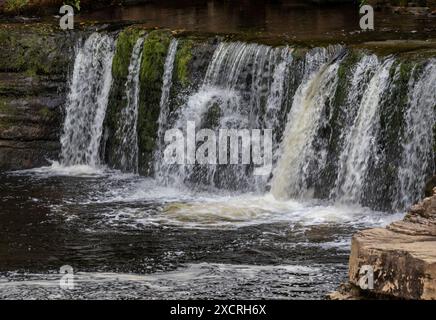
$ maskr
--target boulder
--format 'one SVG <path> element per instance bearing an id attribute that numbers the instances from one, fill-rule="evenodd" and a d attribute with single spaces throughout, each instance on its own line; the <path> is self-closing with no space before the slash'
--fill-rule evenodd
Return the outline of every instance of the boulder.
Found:
<path id="1" fill-rule="evenodd" d="M 391 298 L 436 300 L 436 188 L 434 188 L 432 196 L 411 207 L 403 221 L 395 222 L 385 228 L 378 228 L 366 230 L 357 233 L 353 236 L 349 266 L 349 280 L 351 285 L 358 286 L 361 278 L 360 271 L 363 266 L 371 266 L 374 272 L 374 285 L 373 289 L 360 290 L 360 294 Z"/>

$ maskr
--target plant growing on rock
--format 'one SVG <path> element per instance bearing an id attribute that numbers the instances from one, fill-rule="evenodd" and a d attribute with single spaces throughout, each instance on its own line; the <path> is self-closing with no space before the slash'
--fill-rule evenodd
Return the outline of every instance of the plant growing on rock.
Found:
<path id="1" fill-rule="evenodd" d="M 66 5 L 69 5 L 73 7 L 79 11 L 80 11 L 80 0 L 68 0 L 64 1 L 65 6 Z"/>
<path id="2" fill-rule="evenodd" d="M 22 10 L 25 6 L 29 4 L 29 0 L 6 0 L 5 5 L 5 11 L 7 12 L 11 12 L 16 13 Z"/>

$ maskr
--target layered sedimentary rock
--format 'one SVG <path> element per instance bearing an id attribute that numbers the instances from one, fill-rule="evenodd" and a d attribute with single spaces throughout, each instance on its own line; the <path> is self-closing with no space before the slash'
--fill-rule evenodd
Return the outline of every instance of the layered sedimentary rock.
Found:
<path id="1" fill-rule="evenodd" d="M 65 98 L 70 60 L 76 40 L 72 34 L 54 32 L 47 26 L 22 27 L 15 25 L 0 25 L 0 32 L 0 104 L 0 170 L 9 170 L 30 168 L 48 164 L 48 159 L 56 159 L 60 150 L 59 137 L 62 126 L 62 108 Z"/>
<path id="2" fill-rule="evenodd" d="M 351 284 L 358 287 L 361 276 L 359 272 L 362 266 L 369 265 L 374 269 L 374 290 L 361 290 L 360 295 L 370 294 L 382 297 L 387 297 L 409 299 L 436 299 L 436 188 L 434 188 L 432 196 L 413 206 L 402 221 L 394 222 L 386 228 L 378 228 L 361 231 L 353 236 L 349 270 L 349 279 Z M 341 298 L 349 298 L 353 295 L 345 295 Z M 338 294 L 331 297 L 336 299 Z"/>

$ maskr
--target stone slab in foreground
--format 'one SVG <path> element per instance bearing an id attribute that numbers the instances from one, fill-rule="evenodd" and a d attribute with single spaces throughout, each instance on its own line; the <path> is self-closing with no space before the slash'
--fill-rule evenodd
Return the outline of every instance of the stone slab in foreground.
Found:
<path id="1" fill-rule="evenodd" d="M 408 299 L 436 299 L 436 187 L 433 196 L 425 199 L 420 203 L 412 207 L 403 221 L 395 222 L 386 228 L 369 229 L 357 233 L 353 236 L 349 267 L 349 282 L 358 288 L 360 276 L 359 271 L 362 266 L 369 265 L 374 269 L 374 290 L 361 290 L 362 295 L 366 293 L 372 296 Z"/>

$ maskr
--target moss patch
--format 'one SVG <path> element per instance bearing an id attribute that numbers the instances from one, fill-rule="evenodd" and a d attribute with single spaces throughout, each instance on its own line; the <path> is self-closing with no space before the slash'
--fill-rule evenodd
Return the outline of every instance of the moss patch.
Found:
<path id="1" fill-rule="evenodd" d="M 6 12 L 10 12 L 15 13 L 19 12 L 25 7 L 29 4 L 29 0 L 6 0 L 4 6 Z"/>
<path id="2" fill-rule="evenodd" d="M 10 106 L 8 102 L 0 97 L 0 114 L 7 115 L 15 115 L 17 112 L 16 108 Z"/>
<path id="3" fill-rule="evenodd" d="M 39 115 L 45 120 L 49 120 L 55 118 L 56 116 L 55 112 L 51 110 L 47 107 L 42 107 L 44 108 L 39 109 L 38 114 Z"/>
<path id="4" fill-rule="evenodd" d="M 126 79 L 128 75 L 128 69 L 131 55 L 133 48 L 137 41 L 139 37 L 146 32 L 138 29 L 132 28 L 127 28 L 120 33 L 117 39 L 115 54 L 113 60 L 112 70 L 112 74 L 114 79 Z"/>
<path id="5" fill-rule="evenodd" d="M 144 42 L 142 56 L 140 75 L 140 91 L 138 117 L 138 133 L 139 155 L 139 173 L 147 175 L 151 174 L 151 165 L 157 134 L 158 127 L 157 122 L 160 111 L 159 107 L 160 103 L 162 82 L 165 61 L 171 38 L 171 32 L 163 30 L 157 30 L 149 33 Z"/>
<path id="6" fill-rule="evenodd" d="M 189 77 L 189 64 L 192 58 L 192 54 L 193 40 L 182 40 L 179 44 L 177 53 L 176 54 L 175 61 L 176 81 L 182 85 L 182 87 L 186 87 L 190 84 Z"/>
<path id="7" fill-rule="evenodd" d="M 112 76 L 113 80 L 104 124 L 106 140 L 105 153 L 104 157 L 106 162 L 110 167 L 119 168 L 119 163 L 120 159 L 116 156 L 116 151 L 121 142 L 120 137 L 115 136 L 118 128 L 118 121 L 121 111 L 126 107 L 127 103 L 126 90 L 125 85 L 128 76 L 129 70 L 128 70 L 133 49 L 139 38 L 145 34 L 145 31 L 137 28 L 129 27 L 124 30 L 118 35 L 112 67 Z"/>
<path id="8" fill-rule="evenodd" d="M 34 29 L 5 25 L 0 25 L 0 71 L 13 72 L 24 72 L 30 75 L 41 74 L 47 75 L 50 74 L 66 74 L 75 43 L 75 38 L 72 33 L 66 34 L 54 31 L 50 26 L 44 25 L 35 25 Z"/>

